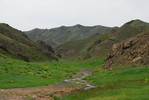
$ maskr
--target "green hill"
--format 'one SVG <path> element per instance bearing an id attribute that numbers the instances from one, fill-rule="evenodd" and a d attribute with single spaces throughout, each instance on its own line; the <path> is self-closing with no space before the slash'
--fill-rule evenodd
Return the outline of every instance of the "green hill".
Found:
<path id="1" fill-rule="evenodd" d="M 74 41 L 70 41 L 59 46 L 55 49 L 57 54 L 62 56 L 62 58 L 70 60 L 78 60 L 95 59 L 99 58 L 102 59 L 106 57 L 108 53 L 110 53 L 112 46 L 112 45 L 116 43 L 132 37 L 144 31 L 149 29 L 149 23 L 144 22 L 140 20 L 133 20 L 125 24 L 119 28 L 114 28 L 110 30 L 109 31 L 102 34 L 98 34 L 88 38 L 80 40 Z"/>
<path id="2" fill-rule="evenodd" d="M 31 40 L 22 32 L 9 26 L 10 25 L 5 24 L 1 23 L 3 24 L 0 24 L 0 57 L 5 57 L 7 56 L 15 58 L 20 59 L 27 61 L 38 61 L 50 59 L 52 60 L 53 59 L 57 60 L 57 58 L 54 53 L 53 49 L 49 46 L 45 44 L 46 43 L 39 41 L 41 42 L 35 42 Z"/>
<path id="3" fill-rule="evenodd" d="M 91 37 L 80 40 L 69 41 L 55 48 L 55 51 L 57 55 L 61 55 L 63 59 L 72 60 L 81 60 L 86 59 L 91 57 L 91 55 L 87 52 L 91 51 L 89 50 L 95 48 L 94 45 L 96 45 L 100 42 L 100 38 L 101 39 L 107 38 L 106 37 L 109 32 L 105 33 L 104 33 L 91 36 Z M 113 32 L 115 29 L 114 27 Z"/>
<path id="4" fill-rule="evenodd" d="M 47 29 L 34 29 L 30 31 L 26 32 L 26 33 L 30 39 L 35 40 L 41 40 L 54 47 L 66 42 L 67 41 L 74 40 L 78 40 L 86 38 L 91 36 L 95 34 L 99 34 L 105 32 L 110 29 L 109 27 L 99 26 L 101 25 L 97 26 L 90 27 L 88 26 L 83 26 L 78 24 L 78 25 L 68 27 L 64 26 L 58 27 L 59 28 Z"/>

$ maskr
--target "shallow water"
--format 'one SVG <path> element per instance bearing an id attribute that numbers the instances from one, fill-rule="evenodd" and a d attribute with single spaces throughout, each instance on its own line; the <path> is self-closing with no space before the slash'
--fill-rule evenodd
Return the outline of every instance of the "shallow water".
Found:
<path id="1" fill-rule="evenodd" d="M 95 86 L 94 86 L 85 80 L 83 80 L 84 78 L 91 75 L 93 73 L 91 72 L 81 72 L 81 75 L 83 76 L 79 76 L 77 77 L 64 80 L 65 83 L 71 83 L 75 84 L 73 83 L 81 85 L 84 87 L 81 89 L 85 90 L 92 89 L 90 88 L 95 88 Z"/>

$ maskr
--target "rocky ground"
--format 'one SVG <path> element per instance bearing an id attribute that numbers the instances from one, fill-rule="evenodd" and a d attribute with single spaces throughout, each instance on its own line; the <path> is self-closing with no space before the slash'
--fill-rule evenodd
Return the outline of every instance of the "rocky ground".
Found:
<path id="1" fill-rule="evenodd" d="M 109 55 L 106 60 L 106 62 L 104 66 L 104 68 L 107 68 L 111 66 L 123 65 L 128 64 L 132 64 L 136 66 L 139 65 L 148 65 L 149 63 L 149 31 L 148 31 L 140 33 L 136 36 L 124 41 L 117 43 L 113 45 L 112 51 Z"/>

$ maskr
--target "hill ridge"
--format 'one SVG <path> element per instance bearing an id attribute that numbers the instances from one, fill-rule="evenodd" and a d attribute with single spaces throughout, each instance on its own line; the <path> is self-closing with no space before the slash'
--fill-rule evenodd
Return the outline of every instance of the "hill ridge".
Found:
<path id="1" fill-rule="evenodd" d="M 104 26 L 99 25 L 95 26 L 85 26 L 78 24 L 77 24 L 73 26 L 62 26 L 54 28 L 48 29 L 42 29 L 36 28 L 27 32 L 25 32 L 28 36 L 30 39 L 35 40 L 41 40 L 47 43 L 48 44 L 52 45 L 54 47 L 66 42 L 66 41 L 77 40 L 83 39 L 93 35 L 95 34 L 99 34 L 109 30 L 112 28 Z"/>

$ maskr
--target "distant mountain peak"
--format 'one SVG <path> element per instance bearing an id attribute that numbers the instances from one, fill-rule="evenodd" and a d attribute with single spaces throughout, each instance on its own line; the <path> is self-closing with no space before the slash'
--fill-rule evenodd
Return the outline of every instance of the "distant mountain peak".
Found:
<path id="1" fill-rule="evenodd" d="M 145 22 L 139 19 L 134 19 L 136 20 L 132 20 L 124 24 L 125 25 L 134 25 L 142 23 L 146 23 Z"/>
<path id="2" fill-rule="evenodd" d="M 61 26 L 58 28 L 62 30 L 66 28 L 66 26 Z M 53 29 L 58 29 L 56 28 L 55 28 Z"/>
<path id="3" fill-rule="evenodd" d="M 36 29 L 32 29 L 35 30 L 41 30 L 38 28 L 34 28 Z"/>
<path id="4" fill-rule="evenodd" d="M 84 26 L 80 24 L 76 24 L 75 27 L 84 27 Z"/>

